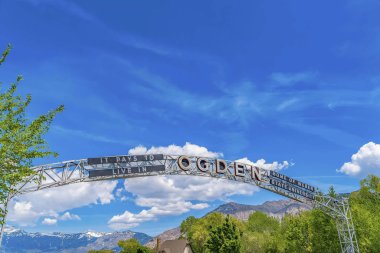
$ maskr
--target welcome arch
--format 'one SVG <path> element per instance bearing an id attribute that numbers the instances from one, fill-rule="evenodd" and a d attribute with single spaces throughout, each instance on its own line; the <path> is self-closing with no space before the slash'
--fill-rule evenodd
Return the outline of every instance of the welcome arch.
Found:
<path id="1" fill-rule="evenodd" d="M 274 171 L 235 161 L 221 159 L 193 156 L 177 155 L 147 154 L 145 155 L 135 155 L 115 156 L 81 159 L 37 166 L 32 168 L 36 173 L 19 186 L 15 195 L 9 197 L 9 199 L 22 194 L 75 183 L 138 177 L 166 175 L 185 175 L 209 177 L 230 180 L 255 185 L 259 187 L 309 205 L 321 209 L 335 220 L 341 247 L 343 253 L 355 253 L 359 252 L 358 244 L 347 197 L 332 198 L 331 196 L 323 195 L 317 188 Z M 3 225 L 0 230 L 3 231 Z"/>

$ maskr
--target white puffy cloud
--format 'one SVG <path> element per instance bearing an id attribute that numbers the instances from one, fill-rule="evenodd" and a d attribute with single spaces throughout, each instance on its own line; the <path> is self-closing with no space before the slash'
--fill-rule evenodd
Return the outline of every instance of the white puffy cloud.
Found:
<path id="1" fill-rule="evenodd" d="M 137 226 L 142 222 L 153 220 L 163 216 L 179 215 L 194 210 L 200 210 L 208 207 L 207 202 L 219 199 L 226 199 L 233 195 L 250 195 L 259 189 L 255 186 L 226 180 L 191 176 L 159 176 L 155 177 L 135 178 L 125 181 L 125 189 L 135 196 L 134 202 L 139 206 L 149 207 L 136 214 L 126 211 L 123 214 L 114 216 L 109 222 L 109 226 L 114 229 L 128 229 Z M 195 201 L 200 203 L 192 203 Z"/>
<path id="2" fill-rule="evenodd" d="M 235 161 L 255 166 L 268 170 L 280 170 L 286 168 L 287 168 L 291 165 L 288 161 L 284 161 L 281 163 L 280 163 L 276 161 L 272 163 L 265 163 L 267 162 L 263 159 L 260 159 L 255 162 L 250 161 L 246 156 L 245 158 L 242 158 Z"/>
<path id="3" fill-rule="evenodd" d="M 49 217 L 54 217 L 58 218 L 60 213 L 64 212 L 71 209 L 86 206 L 92 204 L 109 204 L 114 198 L 113 192 L 117 184 L 117 181 L 106 181 L 102 182 L 80 183 L 42 190 L 19 196 L 13 199 L 10 204 L 8 220 L 22 226 L 34 225 L 40 218 Z M 61 216 L 61 220 L 70 219 L 68 218 L 76 219 L 77 217 L 70 214 L 70 213 L 66 213 Z"/>
<path id="4" fill-rule="evenodd" d="M 45 218 L 42 222 L 42 224 L 47 225 L 53 225 L 57 224 L 57 219 L 47 218 Z"/>
<path id="5" fill-rule="evenodd" d="M 125 181 L 125 190 L 133 194 L 135 204 L 147 208 L 138 213 L 132 213 L 127 210 L 122 214 L 116 215 L 109 220 L 109 227 L 116 230 L 121 229 L 127 229 L 138 226 L 140 223 L 155 220 L 161 216 L 179 215 L 194 210 L 200 210 L 208 207 L 207 202 L 217 200 L 225 200 L 234 195 L 251 195 L 259 189 L 256 186 L 227 180 L 213 178 L 190 176 L 159 176 L 155 177 L 145 177 L 129 179 Z M 214 152 L 210 151 L 206 148 L 191 143 L 187 143 L 183 146 L 171 145 L 167 147 L 153 147 L 149 149 L 143 146 L 139 146 L 130 150 L 129 154 L 134 155 L 150 153 L 157 153 L 177 155 L 183 155 L 209 157 L 216 158 L 221 157 L 223 153 Z M 254 163 L 245 158 L 238 160 L 241 162 L 258 165 L 268 169 L 280 169 L 289 166 L 289 162 L 265 164 L 265 160 L 261 159 Z"/>
<path id="6" fill-rule="evenodd" d="M 337 171 L 348 175 L 355 176 L 365 176 L 369 174 L 373 174 L 380 175 L 380 145 L 373 142 L 369 142 L 361 147 L 358 152 L 352 155 L 350 162 L 347 162 Z"/>
<path id="7" fill-rule="evenodd" d="M 193 204 L 187 201 L 179 201 L 181 202 L 171 203 L 164 205 L 153 206 L 153 207 L 147 210 L 142 210 L 139 214 L 134 214 L 126 210 L 123 214 L 114 216 L 109 222 L 109 226 L 115 230 L 122 229 L 128 229 L 139 225 L 140 223 L 148 221 L 155 220 L 160 216 L 177 215 L 190 211 L 192 209 L 197 210 L 207 208 L 209 204 L 203 203 L 197 204 Z"/>
<path id="8" fill-rule="evenodd" d="M 8 220 L 16 223 L 22 226 L 30 225 L 32 224 L 40 217 L 36 211 L 32 210 L 32 203 L 29 201 L 20 201 L 22 200 L 16 201 L 12 200 L 10 203 L 9 211 L 8 216 Z"/>
<path id="9" fill-rule="evenodd" d="M 65 221 L 70 220 L 81 220 L 81 219 L 78 215 L 72 214 L 69 212 L 65 212 L 64 214 L 59 217 L 59 220 Z"/>
<path id="10" fill-rule="evenodd" d="M 136 196 L 135 201 L 139 206 L 151 206 L 164 205 L 170 202 L 177 202 L 186 200 L 209 201 L 220 199 L 225 199 L 230 196 L 239 194 L 244 195 L 249 195 L 256 191 L 254 186 L 226 180 L 206 177 L 186 176 L 158 176 L 156 177 L 149 177 L 126 180 L 125 185 L 126 190 Z"/>
<path id="11" fill-rule="evenodd" d="M 148 154 L 156 154 L 177 155 L 186 155 L 193 156 L 210 157 L 214 158 L 218 157 L 222 157 L 223 155 L 222 153 L 207 151 L 209 150 L 205 147 L 200 146 L 186 142 L 187 143 L 183 146 L 171 145 L 167 146 L 155 147 L 147 148 L 143 146 L 139 146 L 129 150 L 129 154 L 131 155 Z"/>
<path id="12" fill-rule="evenodd" d="M 78 220 L 82 220 L 81 219 L 78 215 L 72 214 L 69 212 L 65 212 L 63 215 L 59 216 L 52 217 L 50 218 L 48 217 L 44 218 L 42 222 L 41 223 L 45 225 L 54 225 L 58 223 L 58 221 Z"/>

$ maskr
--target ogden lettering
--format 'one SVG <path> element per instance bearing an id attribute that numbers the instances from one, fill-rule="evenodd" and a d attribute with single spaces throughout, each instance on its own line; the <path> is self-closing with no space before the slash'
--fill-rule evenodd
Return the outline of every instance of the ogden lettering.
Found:
<path id="1" fill-rule="evenodd" d="M 216 173 L 224 174 L 227 170 L 228 169 L 228 165 L 227 165 L 226 161 L 225 161 L 221 159 L 216 159 Z"/>
<path id="2" fill-rule="evenodd" d="M 234 165 L 235 172 L 235 176 L 244 177 L 245 175 L 245 165 L 240 163 L 235 162 Z"/>
<path id="3" fill-rule="evenodd" d="M 182 170 L 187 171 L 189 170 L 191 166 L 191 162 L 189 158 L 186 156 L 182 156 L 180 157 L 179 157 L 178 161 L 178 165 Z"/>
<path id="4" fill-rule="evenodd" d="M 258 167 L 252 166 L 251 169 L 251 175 L 252 179 L 257 179 L 255 180 L 261 181 L 261 176 L 260 169 Z"/>
<path id="5" fill-rule="evenodd" d="M 209 169 L 210 163 L 208 162 L 209 161 L 203 158 L 198 158 L 197 161 L 197 167 L 200 171 L 205 172 L 209 171 Z"/>

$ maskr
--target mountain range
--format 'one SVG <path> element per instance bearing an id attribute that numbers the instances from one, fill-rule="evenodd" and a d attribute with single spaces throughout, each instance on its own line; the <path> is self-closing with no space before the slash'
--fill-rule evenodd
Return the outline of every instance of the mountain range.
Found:
<path id="1" fill-rule="evenodd" d="M 39 233 L 31 233 L 18 229 L 10 227 L 6 229 L 3 243 L 4 247 L 0 252 L 13 253 L 80 253 L 84 253 L 92 249 L 112 249 L 117 250 L 117 241 L 133 238 L 137 239 L 141 243 L 153 248 L 156 244 L 157 238 L 162 242 L 166 240 L 177 239 L 181 234 L 179 228 L 174 228 L 164 232 L 156 237 L 152 237 L 147 234 L 129 231 L 106 233 L 91 232 L 70 234 L 58 233 L 47 234 Z M 256 211 L 260 211 L 274 217 L 280 218 L 287 214 L 295 214 L 307 210 L 312 209 L 307 205 L 290 200 L 282 200 L 278 201 L 268 201 L 260 205 L 245 205 L 232 202 L 221 205 L 211 212 L 218 212 L 231 215 L 239 219 L 247 220 L 250 214 Z"/>
<path id="2" fill-rule="evenodd" d="M 221 205 L 211 212 L 218 212 L 230 215 L 242 220 L 248 220 L 249 215 L 256 211 L 259 211 L 265 213 L 270 216 L 278 218 L 282 218 L 286 214 L 296 214 L 307 210 L 311 210 L 311 207 L 305 204 L 291 200 L 280 200 L 278 201 L 267 201 L 260 205 L 248 205 L 231 202 Z"/>
<path id="3" fill-rule="evenodd" d="M 230 215 L 235 217 L 241 220 L 248 220 L 249 215 L 256 211 L 259 211 L 265 213 L 270 216 L 275 217 L 279 219 L 285 215 L 290 214 L 294 215 L 307 210 L 311 210 L 311 207 L 305 204 L 291 200 L 281 200 L 277 201 L 268 201 L 260 205 L 248 205 L 231 202 L 221 205 L 209 213 L 217 212 Z M 146 245 L 151 248 L 155 247 L 158 238 L 162 242 L 179 238 L 181 235 L 180 228 L 178 227 L 166 231 L 159 235 L 155 237 L 149 242 Z"/>
<path id="4" fill-rule="evenodd" d="M 130 231 L 107 233 L 90 232 L 70 234 L 58 233 L 47 234 L 39 233 L 30 233 L 14 228 L 8 228 L 5 232 L 3 243 L 4 247 L 0 252 L 13 253 L 54 253 L 58 252 L 63 253 L 76 253 L 87 252 L 92 249 L 112 249 L 116 250 L 118 249 L 117 245 L 118 241 L 133 238 L 137 239 L 140 243 L 145 244 L 153 238 L 143 233 L 139 233 Z"/>

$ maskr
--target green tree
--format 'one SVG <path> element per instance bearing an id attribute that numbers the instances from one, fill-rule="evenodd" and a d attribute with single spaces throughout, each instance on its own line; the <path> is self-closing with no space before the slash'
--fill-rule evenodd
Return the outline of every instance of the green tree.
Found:
<path id="1" fill-rule="evenodd" d="M 34 175 L 34 171 L 30 168 L 34 159 L 39 158 L 43 158 L 52 155 L 57 156 L 57 153 L 50 151 L 44 138 L 43 137 L 48 131 L 56 115 L 63 110 L 63 105 L 57 108 L 32 120 L 28 120 L 25 111 L 31 102 L 32 98 L 29 94 L 24 98 L 16 94 L 17 88 L 23 77 L 18 76 L 8 89 L 0 93 L 0 187 L 0 224 L 1 228 L 0 237 L 0 244 L 1 246 L 2 235 L 6 220 L 7 208 L 10 199 L 17 194 L 17 188 L 20 184 L 25 183 L 28 178 Z M 1 66 L 12 48 L 9 45 L 0 58 L 0 64 Z"/>
<path id="2" fill-rule="evenodd" d="M 285 236 L 286 240 L 286 252 L 312 252 L 312 247 L 310 237 L 309 238 L 310 232 L 310 227 L 307 221 L 306 215 L 302 215 L 296 216 L 289 216 L 291 215 L 285 217 L 283 222 L 287 223 L 286 224 Z"/>
<path id="3" fill-rule="evenodd" d="M 376 196 L 379 197 L 380 191 L 380 177 L 378 177 L 374 175 L 368 175 L 366 179 L 361 180 L 360 185 L 361 183 L 361 191 L 367 191 L 371 193 L 376 197 Z"/>
<path id="4" fill-rule="evenodd" d="M 187 218 L 181 223 L 180 228 L 182 234 L 186 234 L 190 231 L 192 227 L 197 221 L 197 220 L 194 216 L 190 216 Z"/>
<path id="5" fill-rule="evenodd" d="M 231 221 L 230 217 L 227 215 L 223 224 L 212 229 L 209 233 L 209 237 L 205 245 L 208 250 L 212 253 L 235 253 L 240 252 L 241 246 L 241 242 L 240 240 L 241 234 L 235 223 Z"/>
<path id="6" fill-rule="evenodd" d="M 358 241 L 359 247 L 361 252 L 380 252 L 380 225 L 380 178 L 374 175 L 370 175 L 361 181 L 361 186 L 360 190 L 355 192 L 351 193 L 349 200 Z"/>
<path id="7" fill-rule="evenodd" d="M 181 226 L 182 232 L 185 233 L 188 240 L 194 252 L 195 253 L 203 253 L 207 251 L 205 244 L 209 236 L 209 231 L 213 228 L 219 226 L 223 224 L 224 218 L 223 214 L 219 213 L 210 213 L 204 217 L 199 219 L 189 217 L 189 219 L 186 219 Z"/>
<path id="8" fill-rule="evenodd" d="M 278 220 L 272 217 L 270 217 L 265 214 L 261 212 L 254 212 L 249 216 L 247 224 L 247 229 L 253 232 L 272 233 L 276 232 L 279 228 L 280 224 Z"/>
<path id="9" fill-rule="evenodd" d="M 337 194 L 334 187 L 332 186 L 330 186 L 329 189 L 328 195 L 333 198 L 337 198 Z"/>
<path id="10" fill-rule="evenodd" d="M 141 245 L 138 240 L 137 240 L 133 238 L 123 241 L 119 241 L 118 243 L 118 246 L 123 249 L 119 252 L 122 253 L 152 253 L 153 251 L 147 247 Z"/>
<path id="11" fill-rule="evenodd" d="M 288 252 L 327 252 L 325 253 L 334 252 L 340 252 L 340 247 L 338 235 L 334 221 L 327 215 L 317 208 L 311 211 L 306 211 L 298 215 L 294 216 L 289 215 L 284 218 L 282 226 L 286 241 L 285 251 Z"/>
<path id="12" fill-rule="evenodd" d="M 242 252 L 247 253 L 255 252 L 259 253 L 264 252 L 281 252 L 281 249 L 284 248 L 284 238 L 280 231 L 280 222 L 275 218 L 269 216 L 261 212 L 254 212 L 249 216 L 248 220 L 245 225 L 247 230 L 243 232 L 242 239 Z"/>

